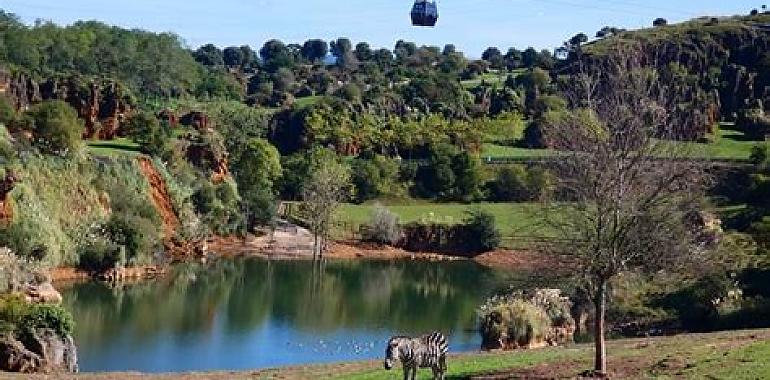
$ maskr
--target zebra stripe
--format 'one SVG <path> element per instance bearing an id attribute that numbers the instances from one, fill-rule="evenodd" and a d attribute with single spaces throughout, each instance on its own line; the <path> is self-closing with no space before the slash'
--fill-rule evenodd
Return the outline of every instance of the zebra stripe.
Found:
<path id="1" fill-rule="evenodd" d="M 414 338 L 402 336 L 395 336 L 390 339 L 386 350 L 385 369 L 391 369 L 395 361 L 401 361 L 404 371 L 404 378 L 408 380 L 410 372 L 413 380 L 416 375 L 417 368 L 432 368 L 435 379 L 443 379 L 446 369 L 446 355 L 448 351 L 448 342 L 446 337 L 442 334 L 438 332 L 433 332 L 429 334 Z"/>

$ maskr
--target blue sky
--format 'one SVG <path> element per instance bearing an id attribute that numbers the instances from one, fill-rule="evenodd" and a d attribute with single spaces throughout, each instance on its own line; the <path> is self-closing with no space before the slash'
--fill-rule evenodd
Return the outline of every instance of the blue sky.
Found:
<path id="1" fill-rule="evenodd" d="M 66 25 L 78 20 L 99 20 L 111 24 L 160 32 L 173 32 L 180 35 L 191 48 L 210 42 L 220 46 L 248 44 L 258 48 L 267 39 L 277 38 L 287 42 L 302 42 L 309 38 L 333 39 L 344 35 L 354 41 L 366 41 L 375 47 L 392 47 L 397 39 L 403 39 L 422 44 L 442 46 L 452 42 L 469 56 L 478 57 L 486 46 L 497 46 L 504 50 L 511 46 L 520 47 L 554 48 L 569 37 L 581 31 L 591 36 L 602 26 L 607 25 L 634 28 L 650 25 L 655 17 L 664 17 L 673 22 L 700 16 L 744 14 L 763 2 L 744 0 L 439 0 L 440 21 L 434 29 L 413 28 L 409 21 L 410 0 L 161 0 L 1 0 L 0 8 L 17 14 L 30 24 L 39 18 Z"/>

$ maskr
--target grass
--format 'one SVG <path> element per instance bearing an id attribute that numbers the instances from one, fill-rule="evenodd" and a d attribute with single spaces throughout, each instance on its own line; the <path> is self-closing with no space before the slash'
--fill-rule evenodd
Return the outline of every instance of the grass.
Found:
<path id="1" fill-rule="evenodd" d="M 511 146 L 502 145 L 491 143 L 484 143 L 480 154 L 481 160 L 488 158 L 496 159 L 507 158 L 538 158 L 550 156 L 553 154 L 553 150 L 543 149 L 533 149 Z"/>
<path id="2" fill-rule="evenodd" d="M 669 337 L 615 340 L 608 343 L 608 368 L 613 378 L 624 379 L 770 379 L 770 330 L 747 330 L 702 334 L 686 334 Z M 593 347 L 590 343 L 561 348 L 551 348 L 522 351 L 449 355 L 447 379 L 462 379 L 482 375 L 498 375 L 494 378 L 574 378 L 592 365 Z M 255 373 L 260 378 L 331 378 L 357 380 L 378 380 L 401 378 L 401 370 L 398 366 L 392 371 L 383 371 L 381 361 L 374 361 L 315 365 L 281 369 L 266 370 Z M 418 372 L 418 379 L 431 379 L 430 370 L 423 369 Z"/>
<path id="3" fill-rule="evenodd" d="M 417 202 L 410 204 L 387 205 L 388 209 L 398 215 L 402 224 L 417 221 L 430 221 L 438 223 L 452 224 L 461 223 L 465 217 L 468 209 L 477 208 L 488 212 L 495 216 L 498 228 L 503 236 L 522 235 L 538 235 L 539 229 L 536 222 L 538 218 L 536 214 L 542 209 L 536 204 L 530 203 L 488 203 L 468 204 L 446 203 L 428 203 Z M 354 227 L 369 222 L 373 206 L 365 204 L 361 205 L 345 204 L 338 213 L 338 220 Z"/>
<path id="4" fill-rule="evenodd" d="M 669 142 L 675 146 L 679 146 L 685 151 L 687 155 L 694 158 L 713 159 L 748 160 L 753 146 L 766 143 L 761 141 L 754 141 L 746 138 L 742 132 L 735 130 L 732 124 L 722 123 L 713 137 L 714 142 L 707 143 L 687 142 Z M 538 158 L 550 156 L 555 152 L 551 150 L 539 149 L 531 149 L 505 145 L 493 142 L 487 142 L 482 145 L 481 158 L 503 159 L 508 158 L 522 159 L 527 158 Z M 514 134 L 513 139 L 518 138 Z"/>
<path id="5" fill-rule="evenodd" d="M 87 142 L 88 150 L 91 154 L 95 156 L 112 157 L 124 155 L 136 155 L 141 154 L 140 148 L 138 144 L 127 138 L 123 137 L 112 140 L 99 141 L 95 140 Z"/>
<path id="6" fill-rule="evenodd" d="M 719 127 L 712 143 L 702 144 L 689 142 L 675 143 L 682 145 L 685 149 L 689 150 L 694 157 L 717 159 L 731 159 L 748 160 L 753 147 L 764 142 L 750 140 L 746 138 L 742 132 L 735 130 L 732 124 L 723 123 Z"/>
<path id="7" fill-rule="evenodd" d="M 315 104 L 319 102 L 325 96 L 316 95 L 318 96 L 310 96 L 298 98 L 295 99 L 294 106 L 297 108 L 304 108 Z"/>
<path id="8" fill-rule="evenodd" d="M 502 85 L 508 77 L 510 75 L 516 76 L 522 73 L 525 70 L 515 70 L 511 72 L 502 71 L 498 73 L 493 72 L 487 73 L 480 75 L 476 78 L 468 80 L 461 81 L 462 86 L 467 89 L 469 89 L 480 86 L 482 83 L 482 81 L 490 85 Z"/>

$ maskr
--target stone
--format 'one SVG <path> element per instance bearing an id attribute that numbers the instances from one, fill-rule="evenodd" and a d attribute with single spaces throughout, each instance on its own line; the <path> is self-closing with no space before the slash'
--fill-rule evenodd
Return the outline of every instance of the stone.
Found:
<path id="1" fill-rule="evenodd" d="M 25 298 L 28 303 L 47 304 L 54 304 L 59 305 L 62 301 L 62 296 L 53 286 L 49 281 L 38 285 L 28 285 L 24 291 Z"/>
<path id="2" fill-rule="evenodd" d="M 24 373 L 75 373 L 79 371 L 76 348 L 72 336 L 61 337 L 53 329 L 41 328 L 34 331 L 28 342 L 23 342 L 10 334 L 0 335 L 0 370 Z"/>

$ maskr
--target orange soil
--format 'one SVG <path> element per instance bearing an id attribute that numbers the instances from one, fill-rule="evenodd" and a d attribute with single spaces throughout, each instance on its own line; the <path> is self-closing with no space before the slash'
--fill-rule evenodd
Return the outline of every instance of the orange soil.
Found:
<path id="1" fill-rule="evenodd" d="M 179 225 L 179 221 L 174 211 L 170 196 L 165 182 L 160 174 L 154 166 L 151 160 L 145 157 L 139 157 L 138 160 L 140 168 L 150 184 L 151 194 L 152 201 L 161 217 L 162 221 L 164 234 L 167 239 L 173 237 L 177 227 Z"/>

